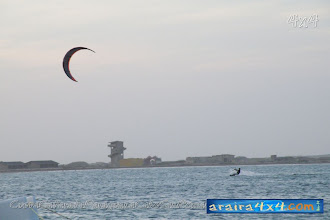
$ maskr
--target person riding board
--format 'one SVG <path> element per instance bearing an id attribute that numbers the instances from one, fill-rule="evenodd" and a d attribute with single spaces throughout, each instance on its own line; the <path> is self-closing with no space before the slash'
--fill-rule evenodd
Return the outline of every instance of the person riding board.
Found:
<path id="1" fill-rule="evenodd" d="M 238 173 L 235 175 L 239 175 L 240 173 L 240 168 L 236 169 L 233 169 Z"/>

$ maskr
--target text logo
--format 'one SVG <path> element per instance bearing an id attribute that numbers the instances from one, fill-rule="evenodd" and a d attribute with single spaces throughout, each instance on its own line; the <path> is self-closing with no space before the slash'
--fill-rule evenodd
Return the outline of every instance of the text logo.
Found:
<path id="1" fill-rule="evenodd" d="M 257 199 L 207 199 L 207 213 L 323 213 L 323 199 L 271 199 L 267 200 Z"/>

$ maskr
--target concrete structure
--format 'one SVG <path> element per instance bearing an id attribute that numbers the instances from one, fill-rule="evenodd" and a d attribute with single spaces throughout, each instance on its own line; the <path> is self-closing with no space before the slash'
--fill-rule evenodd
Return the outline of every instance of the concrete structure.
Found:
<path id="1" fill-rule="evenodd" d="M 121 159 L 120 162 L 120 167 L 142 167 L 143 165 L 144 159 L 140 158 L 130 158 L 126 159 Z"/>
<path id="2" fill-rule="evenodd" d="M 20 162 L 0 162 L 0 170 L 5 171 L 16 170 L 27 169 L 31 169 L 50 168 L 58 168 L 58 163 L 51 160 L 46 160 L 48 161 L 32 161 L 25 163 L 18 161 Z"/>
<path id="3" fill-rule="evenodd" d="M 153 156 L 148 156 L 148 157 L 144 159 L 143 165 L 146 166 L 151 166 L 156 165 L 162 163 L 162 162 L 161 158 L 160 158 L 156 156 L 155 156 L 151 157 Z"/>
<path id="4" fill-rule="evenodd" d="M 248 162 L 248 158 L 243 156 L 239 156 L 234 158 L 234 162 L 243 164 Z"/>
<path id="5" fill-rule="evenodd" d="M 16 162 L 0 162 L 0 170 L 11 170 L 20 169 L 24 169 L 26 168 L 26 164 L 22 162 L 18 161 Z"/>
<path id="6" fill-rule="evenodd" d="M 276 162 L 283 163 L 293 163 L 297 162 L 297 159 L 294 157 L 288 156 L 284 156 L 286 157 L 278 157 L 276 158 Z"/>
<path id="7" fill-rule="evenodd" d="M 45 161 L 31 161 L 26 163 L 27 168 L 31 169 L 48 168 L 58 168 L 58 164 L 60 164 L 56 162 L 51 160 L 47 160 Z"/>
<path id="8" fill-rule="evenodd" d="M 277 155 L 271 155 L 270 157 L 271 161 L 276 161 L 277 157 Z"/>
<path id="9" fill-rule="evenodd" d="M 236 156 L 229 154 L 224 154 L 220 155 L 216 155 L 211 157 L 215 159 L 213 160 L 217 163 L 232 163 L 234 161 L 234 157 Z"/>
<path id="10" fill-rule="evenodd" d="M 223 155 L 214 155 L 210 157 L 187 157 L 186 160 L 187 164 L 228 164 L 233 163 L 235 155 L 225 154 L 221 154 Z"/>
<path id="11" fill-rule="evenodd" d="M 120 167 L 120 160 L 123 159 L 124 159 L 124 151 L 127 148 L 123 147 L 123 142 L 121 141 L 112 141 L 114 142 L 109 142 L 111 143 L 107 146 L 111 148 L 111 153 L 112 154 L 108 155 L 111 159 L 111 164 L 110 162 L 111 167 Z"/>
<path id="12" fill-rule="evenodd" d="M 201 164 L 208 163 L 212 163 L 212 157 L 187 157 L 186 160 L 187 163 L 190 164 Z"/>
<path id="13" fill-rule="evenodd" d="M 164 161 L 157 165 L 157 166 L 164 167 L 171 167 L 180 166 L 184 166 L 186 165 L 186 161 L 184 160 L 179 160 L 177 161 Z"/>

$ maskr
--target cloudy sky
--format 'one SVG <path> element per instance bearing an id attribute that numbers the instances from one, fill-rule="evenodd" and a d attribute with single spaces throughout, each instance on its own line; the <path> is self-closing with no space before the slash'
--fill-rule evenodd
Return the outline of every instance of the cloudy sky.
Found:
<path id="1" fill-rule="evenodd" d="M 124 156 L 141 158 L 156 155 L 165 160 L 184 159 L 188 156 L 207 156 L 229 153 L 237 156 L 258 157 L 267 157 L 271 155 L 308 155 L 329 154 L 330 136 L 330 1 L 261 1 L 177 0 L 67 1 L 48 1 L 36 0 L 26 1 L 6 0 L 0 2 L 0 161 L 23 161 L 51 159 L 65 164 L 74 161 L 109 162 L 108 141 L 122 140 L 127 148 Z M 77 52 L 70 61 L 71 72 L 78 82 L 71 81 L 65 74 L 62 67 L 62 60 L 67 50 L 79 46 L 92 48 L 96 53 L 85 50 Z M 287 21 L 294 14 L 300 19 L 297 24 L 307 18 L 318 16 L 317 28 L 313 22 L 306 23 L 307 27 L 295 27 Z"/>

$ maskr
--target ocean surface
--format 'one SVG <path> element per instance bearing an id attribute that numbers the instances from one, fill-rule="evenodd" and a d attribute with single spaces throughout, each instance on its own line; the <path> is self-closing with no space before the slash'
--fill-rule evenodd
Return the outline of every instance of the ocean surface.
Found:
<path id="1" fill-rule="evenodd" d="M 191 167 L 158 168 L 121 169 L 35 172 L 13 173 L 0 173 L 0 200 L 26 196 L 35 196 L 38 203 L 44 206 L 38 209 L 39 215 L 45 219 L 66 219 L 59 215 L 72 219 L 330 219 L 330 164 L 316 164 L 312 165 L 273 165 L 241 166 L 241 175 L 233 177 L 228 176 L 235 166 Z M 324 214 L 206 214 L 205 205 L 206 199 L 324 199 Z"/>

